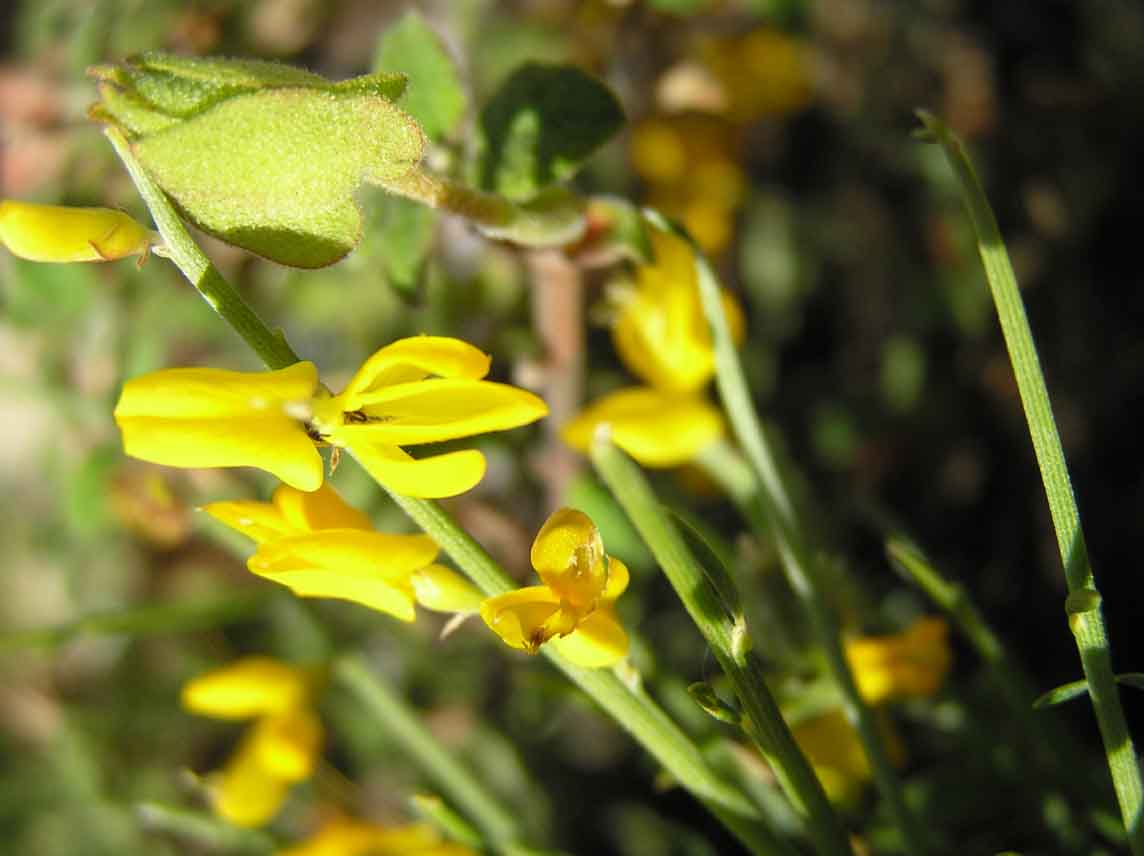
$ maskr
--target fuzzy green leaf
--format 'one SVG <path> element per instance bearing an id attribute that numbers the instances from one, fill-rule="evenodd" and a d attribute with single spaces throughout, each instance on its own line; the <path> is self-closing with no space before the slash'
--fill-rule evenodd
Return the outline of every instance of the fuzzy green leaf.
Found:
<path id="1" fill-rule="evenodd" d="M 306 268 L 328 266 L 343 257 L 359 242 L 362 228 L 361 213 L 352 196 L 363 181 L 378 183 L 404 175 L 419 163 L 425 141 L 417 124 L 382 95 L 314 88 L 265 89 L 229 98 L 197 116 L 132 143 L 137 157 L 192 223 L 223 240 L 283 264 Z"/>
<path id="2" fill-rule="evenodd" d="M 408 87 L 402 105 L 421 125 L 428 138 L 437 141 L 448 138 L 456 131 L 466 109 L 466 95 L 455 64 L 439 37 L 416 10 L 409 10 L 395 26 L 388 28 L 379 43 L 373 65 L 375 72 L 399 72 L 408 78 Z"/>
<path id="3" fill-rule="evenodd" d="M 625 119 L 619 100 L 604 84 L 577 68 L 529 62 L 517 69 L 483 109 L 480 121 L 479 183 L 483 189 L 498 192 L 516 201 L 528 200 L 549 185 L 569 179 L 577 172 L 585 160 L 618 131 Z"/>

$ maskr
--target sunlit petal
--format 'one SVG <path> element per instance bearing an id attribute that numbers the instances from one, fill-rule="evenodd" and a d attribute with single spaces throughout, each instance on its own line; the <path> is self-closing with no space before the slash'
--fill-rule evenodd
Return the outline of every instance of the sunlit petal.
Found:
<path id="1" fill-rule="evenodd" d="M 599 598 L 604 588 L 607 575 L 603 542 L 596 526 L 586 514 L 575 509 L 563 508 L 552 514 L 538 533 L 531 548 L 530 559 L 544 583 L 560 597 L 577 607 L 587 606 Z"/>
<path id="2" fill-rule="evenodd" d="M 464 577 L 449 568 L 436 564 L 431 564 L 414 572 L 411 579 L 417 603 L 424 607 L 435 611 L 461 613 L 478 611 L 484 599 L 483 593 Z"/>
<path id="3" fill-rule="evenodd" d="M 482 603 L 480 608 L 481 618 L 508 646 L 534 653 L 546 639 L 541 637 L 544 625 L 560 608 L 559 599 L 544 585 L 524 588 L 489 598 Z"/>
<path id="4" fill-rule="evenodd" d="M 389 386 L 367 396 L 361 396 L 361 410 L 370 421 L 349 424 L 337 429 L 335 436 L 352 446 L 358 436 L 368 441 L 396 445 L 406 445 L 436 442 L 514 428 L 536 421 L 549 413 L 546 404 L 533 394 L 509 385 L 482 381 L 443 379 L 434 379 Z"/>
<path id="5" fill-rule="evenodd" d="M 146 253 L 158 237 L 124 212 L 115 209 L 70 207 L 30 203 L 13 200 L 0 200 L 0 241 L 16 256 L 36 262 L 73 262 L 108 261 Z"/>
<path id="6" fill-rule="evenodd" d="M 305 670 L 268 657 L 253 656 L 240 659 L 224 667 L 196 677 L 183 686 L 181 697 L 182 704 L 187 710 L 201 715 L 222 719 L 245 719 L 257 716 L 276 714 L 299 706 L 309 695 L 311 681 L 310 674 Z"/>
<path id="7" fill-rule="evenodd" d="M 702 449 L 722 436 L 724 431 L 723 421 L 717 409 L 700 397 L 678 395 L 641 387 L 619 390 L 593 402 L 562 429 L 562 436 L 571 446 L 586 452 L 589 448 L 596 430 L 603 424 L 610 427 L 612 441 L 642 464 L 651 467 L 668 467 L 681 465 L 693 459 Z"/>
<path id="8" fill-rule="evenodd" d="M 608 556 L 607 579 L 601 598 L 602 603 L 613 603 L 627 589 L 630 579 L 630 574 L 626 565 L 620 560 L 613 556 Z"/>
<path id="9" fill-rule="evenodd" d="M 254 412 L 281 413 L 284 404 L 308 401 L 314 394 L 319 380 L 314 363 L 303 361 L 277 371 L 255 372 L 241 372 L 209 368 L 173 368 L 153 372 L 128 380 L 124 385 L 115 413 L 117 418 L 139 416 L 181 419 L 209 419 L 242 416 Z"/>
<path id="10" fill-rule="evenodd" d="M 377 391 L 387 386 L 415 381 L 428 377 L 479 379 L 487 375 L 491 361 L 490 357 L 471 345 L 460 340 L 446 337 L 418 336 L 398 340 L 378 350 L 363 364 L 340 395 L 349 410 L 355 410 L 362 406 L 361 397 Z"/>
<path id="11" fill-rule="evenodd" d="M 352 448 L 355 456 L 374 478 L 398 494 L 422 498 L 444 498 L 464 493 L 479 483 L 485 473 L 486 463 L 483 454 L 475 450 L 465 450 L 415 459 L 397 447 L 368 442 L 355 442 Z"/>
<path id="12" fill-rule="evenodd" d="M 287 485 L 281 485 L 275 491 L 272 498 L 273 505 L 297 534 L 318 530 L 347 528 L 352 529 L 373 530 L 369 517 L 346 503 L 332 487 L 327 484 L 312 492 L 299 491 Z"/>
<path id="13" fill-rule="evenodd" d="M 295 529 L 274 506 L 268 503 L 247 500 L 224 501 L 207 504 L 200 509 L 222 523 L 259 543 L 295 533 Z"/>
<path id="14" fill-rule="evenodd" d="M 552 639 L 551 643 L 559 653 L 575 664 L 585 668 L 600 668 L 612 666 L 627 655 L 629 644 L 627 635 L 612 609 L 604 607 L 595 610 L 578 623 L 569 635 Z"/>

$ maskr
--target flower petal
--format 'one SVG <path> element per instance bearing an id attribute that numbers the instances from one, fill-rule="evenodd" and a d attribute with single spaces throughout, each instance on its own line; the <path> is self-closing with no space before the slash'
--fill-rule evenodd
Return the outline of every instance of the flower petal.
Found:
<path id="1" fill-rule="evenodd" d="M 602 425 L 609 425 L 613 442 L 642 464 L 649 467 L 668 467 L 682 465 L 695 457 L 703 448 L 721 437 L 724 430 L 722 418 L 714 407 L 701 398 L 664 392 L 644 387 L 621 389 L 593 402 L 561 430 L 564 440 L 572 446 L 585 452 L 589 449 L 596 429 Z"/>
<path id="2" fill-rule="evenodd" d="M 256 411 L 281 412 L 283 404 L 295 402 L 306 402 L 314 395 L 318 382 L 317 370 L 312 362 L 303 361 L 277 371 L 255 372 L 241 372 L 208 368 L 178 368 L 156 371 L 131 379 L 125 383 L 115 411 L 116 417 L 166 417 L 176 419 L 211 419 L 246 415 Z"/>
<path id="3" fill-rule="evenodd" d="M 301 781 L 309 777 L 312 773 L 320 751 L 323 735 L 321 723 L 315 713 L 306 707 L 299 707 L 277 715 L 264 717 L 253 726 L 251 736 L 252 750 L 257 756 L 259 764 L 273 776 L 289 782 Z"/>
<path id="4" fill-rule="evenodd" d="M 211 502 L 200 509 L 227 526 L 259 543 L 292 534 L 295 530 L 275 507 L 268 503 L 249 500 Z"/>
<path id="5" fill-rule="evenodd" d="M 628 569 L 622 561 L 612 556 L 608 556 L 607 581 L 600 601 L 605 604 L 613 603 L 627 589 L 630 579 L 630 574 Z"/>
<path id="6" fill-rule="evenodd" d="M 552 639 L 551 643 L 561 655 L 577 665 L 586 668 L 602 668 L 614 665 L 627 655 L 629 644 L 628 637 L 613 609 L 602 607 L 596 609 L 577 624 L 575 630 L 567 636 Z"/>
<path id="7" fill-rule="evenodd" d="M 355 457 L 371 475 L 389 489 L 401 495 L 422 498 L 443 498 L 457 495 L 473 488 L 484 476 L 486 464 L 483 454 L 475 450 L 464 450 L 418 459 L 414 459 L 398 447 L 358 440 L 351 446 Z"/>
<path id="8" fill-rule="evenodd" d="M 74 262 L 109 261 L 147 252 L 157 237 L 123 211 L 107 208 L 89 208 L 48 205 L 0 199 L 0 241 L 16 256 L 36 262 Z"/>
<path id="9" fill-rule="evenodd" d="M 346 503 L 334 489 L 327 484 L 312 492 L 299 491 L 287 485 L 280 485 L 273 494 L 272 503 L 297 534 L 328 529 L 358 529 L 372 531 L 373 526 L 368 516 Z"/>
<path id="10" fill-rule="evenodd" d="M 184 468 L 252 466 L 265 470 L 291 486 L 306 491 L 316 490 L 324 479 L 323 460 L 301 424 L 282 414 L 226 419 L 182 419 L 162 417 L 117 415 L 116 419 L 122 432 L 124 449 L 129 456 L 154 463 Z"/>
<path id="11" fill-rule="evenodd" d="M 388 386 L 415 381 L 431 376 L 451 378 L 481 379 L 488 373 L 491 361 L 490 357 L 468 343 L 453 338 L 426 336 L 417 336 L 398 340 L 378 350 L 361 366 L 340 396 L 347 404 L 347 410 L 357 410 L 363 405 L 359 398 Z"/>
<path id="12" fill-rule="evenodd" d="M 290 783 L 274 775 L 263 766 L 253 740 L 253 734 L 248 734 L 237 751 L 219 773 L 211 777 L 210 784 L 212 803 L 217 815 L 237 826 L 251 828 L 261 826 L 273 819 L 287 798 Z"/>
<path id="13" fill-rule="evenodd" d="M 530 558 L 542 581 L 562 599 L 577 607 L 587 607 L 598 599 L 605 586 L 607 575 L 603 542 L 593 521 L 583 512 L 569 508 L 562 508 L 553 513 L 538 532 L 531 549 Z"/>
<path id="14" fill-rule="evenodd" d="M 368 437 L 371 441 L 395 445 L 406 445 L 436 442 L 518 427 L 535 421 L 548 414 L 547 405 L 534 394 L 507 384 L 461 379 L 431 379 L 389 386 L 361 398 L 361 410 L 370 421 L 361 423 L 349 423 L 336 429 L 335 436 L 351 446 L 358 435 Z"/>
<path id="15" fill-rule="evenodd" d="M 194 713 L 220 719 L 242 719 L 279 713 L 298 706 L 307 698 L 310 690 L 310 676 L 306 670 L 266 657 L 253 656 L 240 659 L 224 667 L 196 677 L 183 686 L 181 700 L 184 708 Z"/>
<path id="16" fill-rule="evenodd" d="M 538 648 L 546 639 L 540 638 L 543 627 L 560 608 L 559 599 L 545 586 L 532 586 L 509 592 L 486 599 L 480 606 L 481 618 L 510 647 L 535 653 Z"/>
<path id="17" fill-rule="evenodd" d="M 479 610 L 484 597 L 483 593 L 464 577 L 449 568 L 436 564 L 431 564 L 414 572 L 411 578 L 416 600 L 421 606 L 435 611 L 457 613 L 475 612 Z"/>

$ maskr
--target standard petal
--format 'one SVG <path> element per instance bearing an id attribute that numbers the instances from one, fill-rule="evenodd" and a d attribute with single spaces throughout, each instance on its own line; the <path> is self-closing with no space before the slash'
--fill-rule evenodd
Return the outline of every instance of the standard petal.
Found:
<path id="1" fill-rule="evenodd" d="M 303 781 L 312 774 L 322 744 L 323 730 L 317 715 L 307 707 L 300 707 L 273 716 L 263 717 L 253 726 L 250 738 L 253 752 L 257 755 L 258 763 L 275 777 L 291 782 Z"/>
<path id="2" fill-rule="evenodd" d="M 269 503 L 248 500 L 211 502 L 200 509 L 222 523 L 259 543 L 292 534 L 296 531 L 283 517 L 279 510 Z"/>
<path id="3" fill-rule="evenodd" d="M 316 490 L 322 483 L 324 475 L 322 458 L 302 426 L 282 413 L 214 420 L 137 416 L 117 416 L 126 454 L 149 462 L 178 467 L 225 467 L 252 466 L 268 471 L 287 484 L 305 491 Z"/>
<path id="4" fill-rule="evenodd" d="M 595 610 L 578 623 L 574 631 L 569 635 L 552 639 L 551 643 L 559 653 L 575 664 L 587 668 L 602 668 L 614 665 L 627 655 L 629 644 L 628 638 L 613 609 L 603 607 Z"/>
<path id="5" fill-rule="evenodd" d="M 355 529 L 331 529 L 283 538 L 261 545 L 248 564 L 259 574 L 306 570 L 322 570 L 347 575 L 394 580 L 405 579 L 408 574 L 432 562 L 438 553 L 438 546 L 427 535 L 395 535 Z"/>
<path id="6" fill-rule="evenodd" d="M 485 622 L 508 646 L 534 653 L 547 638 L 542 638 L 544 626 L 560 608 L 559 599 L 545 586 L 534 586 L 520 589 L 486 599 L 480 606 L 480 615 Z"/>
<path id="7" fill-rule="evenodd" d="M 238 750 L 219 773 L 210 778 L 210 788 L 213 807 L 219 816 L 237 826 L 251 828 L 261 826 L 272 820 L 286 800 L 290 783 L 267 770 L 262 764 L 251 733 L 243 741 Z"/>
<path id="8" fill-rule="evenodd" d="M 0 199 L 0 242 L 16 256 L 38 262 L 69 262 L 108 261 L 146 252 L 158 237 L 121 210 L 105 208 L 85 208 L 48 205 Z"/>
<path id="9" fill-rule="evenodd" d="M 351 411 L 363 406 L 359 398 L 388 386 L 415 381 L 430 377 L 480 379 L 488 373 L 491 361 L 490 357 L 468 343 L 453 338 L 426 336 L 417 336 L 398 340 L 378 350 L 361 366 L 339 397 L 346 401 Z"/>
<path id="10" fill-rule="evenodd" d="M 179 368 L 160 370 L 131 379 L 125 383 L 115 411 L 116 420 L 126 417 L 167 417 L 177 419 L 213 419 L 247 414 L 260 411 L 281 412 L 284 404 L 295 402 L 307 402 L 314 394 L 318 384 L 317 370 L 312 362 L 303 361 L 277 371 L 248 373 L 208 368 Z"/>
<path id="11" fill-rule="evenodd" d="M 273 494 L 272 503 L 296 534 L 327 529 L 350 529 L 373 530 L 372 523 L 366 515 L 346 503 L 331 486 L 325 484 L 317 490 L 310 492 L 299 491 L 287 485 L 280 485 Z"/>
<path id="12" fill-rule="evenodd" d="M 597 527 L 587 515 L 575 509 L 563 508 L 553 513 L 538 532 L 531 549 L 530 560 L 544 583 L 565 600 L 576 607 L 585 607 L 598 600 L 606 581 L 606 572 L 604 546 Z"/>
<path id="13" fill-rule="evenodd" d="M 622 561 L 612 556 L 608 556 L 607 581 L 601 597 L 602 604 L 613 603 L 627 589 L 630 579 L 630 574 L 628 569 Z"/>
<path id="14" fill-rule="evenodd" d="M 436 564 L 432 564 L 413 572 L 411 579 L 417 603 L 424 607 L 435 611 L 455 613 L 477 612 L 484 599 L 483 593 L 464 577 L 449 568 Z"/>
<path id="15" fill-rule="evenodd" d="M 483 454 L 475 450 L 463 450 L 419 459 L 415 459 L 399 448 L 370 442 L 363 439 L 351 445 L 354 455 L 370 474 L 389 489 L 401 495 L 422 498 L 444 498 L 464 493 L 479 483 L 485 473 L 486 463 Z"/>
<path id="16" fill-rule="evenodd" d="M 191 712 L 215 718 L 238 720 L 279 713 L 297 707 L 306 699 L 310 689 L 310 675 L 305 670 L 271 658 L 254 656 L 243 658 L 224 667 L 194 678 L 182 687 L 181 700 L 183 707 Z"/>
<path id="17" fill-rule="evenodd" d="M 462 379 L 431 379 L 387 387 L 369 395 L 361 396 L 362 410 L 369 421 L 349 424 L 337 429 L 336 436 L 352 446 L 354 437 L 364 435 L 374 442 L 396 445 L 406 445 L 436 442 L 518 427 L 535 421 L 547 415 L 548 409 L 543 400 L 529 392 L 506 384 Z"/>
<path id="18" fill-rule="evenodd" d="M 602 424 L 610 427 L 612 441 L 642 464 L 649 467 L 669 467 L 681 465 L 693 459 L 703 448 L 721 437 L 724 430 L 722 418 L 717 410 L 702 398 L 663 392 L 648 388 L 640 387 L 619 390 L 593 402 L 562 429 L 562 438 L 572 446 L 586 452 L 590 446 L 595 432 Z"/>

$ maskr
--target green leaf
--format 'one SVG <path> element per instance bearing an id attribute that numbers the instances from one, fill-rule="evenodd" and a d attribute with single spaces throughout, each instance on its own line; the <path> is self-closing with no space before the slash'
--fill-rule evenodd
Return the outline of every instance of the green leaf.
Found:
<path id="1" fill-rule="evenodd" d="M 193 118 L 132 143 L 133 150 L 152 176 L 192 223 L 223 240 L 283 264 L 309 269 L 335 263 L 357 245 L 362 231 L 362 215 L 352 195 L 363 181 L 378 183 L 404 175 L 419 163 L 425 141 L 416 123 L 384 97 L 374 94 L 311 88 L 269 89 L 232 97 Z"/>
<path id="2" fill-rule="evenodd" d="M 421 125 L 426 135 L 432 140 L 439 141 L 450 137 L 457 129 L 466 109 L 466 94 L 456 67 L 440 38 L 416 10 L 409 10 L 398 23 L 386 30 L 379 43 L 373 65 L 375 72 L 399 72 L 408 78 L 408 88 L 402 105 Z"/>
<path id="3" fill-rule="evenodd" d="M 529 62 L 517 69 L 483 109 L 480 120 L 479 184 L 483 189 L 497 192 L 517 201 L 530 199 L 547 186 L 570 178 L 578 171 L 584 161 L 619 130 L 625 118 L 617 97 L 604 85 L 578 68 Z"/>
<path id="4" fill-rule="evenodd" d="M 432 246 L 439 213 L 431 208 L 401 197 L 389 196 L 382 201 L 383 213 L 379 233 L 382 250 L 382 263 L 388 283 L 405 296 L 412 296 L 420 280 L 426 258 Z"/>
<path id="5" fill-rule="evenodd" d="M 1064 703 L 1088 693 L 1088 686 L 1087 681 L 1082 679 L 1059 686 L 1045 693 L 1032 702 L 1035 709 L 1042 709 Z"/>

